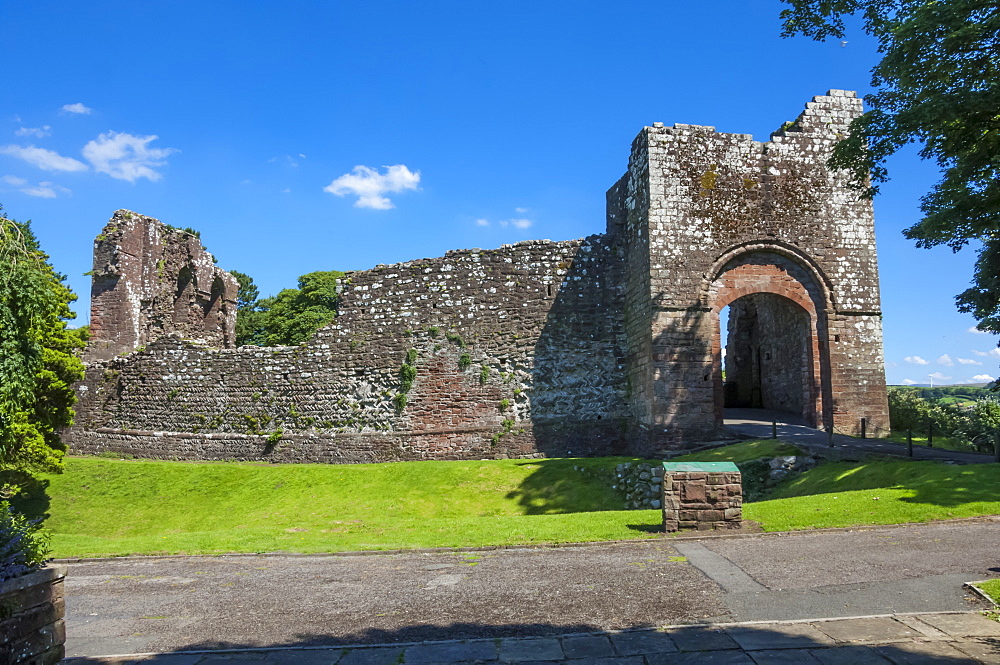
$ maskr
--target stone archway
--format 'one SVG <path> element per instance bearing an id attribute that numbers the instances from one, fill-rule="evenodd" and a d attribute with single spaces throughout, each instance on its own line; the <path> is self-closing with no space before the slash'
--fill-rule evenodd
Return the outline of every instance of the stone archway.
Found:
<path id="1" fill-rule="evenodd" d="M 807 424 L 816 427 L 831 423 L 831 385 L 826 337 L 828 301 L 822 279 L 789 255 L 768 249 L 752 249 L 731 257 L 722 265 L 711 285 L 709 299 L 714 328 L 713 355 L 715 368 L 714 403 L 717 422 L 721 423 L 724 407 L 728 404 L 784 411 L 801 416 Z M 732 357 L 727 359 L 726 384 L 722 378 L 722 333 L 736 347 Z M 727 305 L 731 307 L 728 331 L 720 331 L 720 314 Z"/>

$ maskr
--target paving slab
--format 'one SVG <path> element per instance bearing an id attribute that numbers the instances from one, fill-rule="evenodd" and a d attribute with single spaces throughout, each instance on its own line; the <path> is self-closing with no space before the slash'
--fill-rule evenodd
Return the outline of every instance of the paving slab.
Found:
<path id="1" fill-rule="evenodd" d="M 834 644 L 834 640 L 819 630 L 813 625 L 806 623 L 802 624 L 772 624 L 728 627 L 724 630 L 745 650 L 749 651 L 783 649 L 802 649 Z"/>
<path id="2" fill-rule="evenodd" d="M 690 652 L 673 654 L 653 654 L 645 656 L 648 665 L 754 665 L 753 660 L 741 650 L 722 650 L 720 651 Z"/>
<path id="3" fill-rule="evenodd" d="M 858 645 L 841 646 L 825 649 L 819 649 L 810 651 L 814 658 L 824 665 L 887 665 L 891 662 L 887 660 L 870 647 Z"/>
<path id="4" fill-rule="evenodd" d="M 678 653 L 678 648 L 668 633 L 655 631 L 637 631 L 610 635 L 610 639 L 618 655 L 625 656 L 640 655 L 656 653 Z"/>
<path id="5" fill-rule="evenodd" d="M 613 657 L 617 655 L 610 639 L 606 636 L 579 636 L 575 637 L 566 637 L 561 640 L 562 648 L 566 658 L 574 659 L 589 658 L 600 658 Z"/>
<path id="6" fill-rule="evenodd" d="M 987 665 L 1000 665 L 1000 639 L 992 638 L 971 638 L 955 644 L 956 648 L 983 663 Z"/>
<path id="7" fill-rule="evenodd" d="M 683 652 L 692 651 L 730 650 L 739 648 L 737 642 L 729 635 L 720 628 L 701 626 L 693 626 L 670 629 L 667 633 L 678 649 Z"/>
<path id="8" fill-rule="evenodd" d="M 958 637 L 1000 637 L 1000 623 L 991 620 L 982 615 L 973 613 L 963 613 L 961 614 L 934 614 L 917 617 L 922 621 L 947 634 Z"/>
<path id="9" fill-rule="evenodd" d="M 820 665 L 820 661 L 815 658 L 808 650 L 802 649 L 783 649 L 779 650 L 773 650 L 751 651 L 747 653 L 757 665 Z"/>
<path id="10" fill-rule="evenodd" d="M 497 645 L 491 641 L 475 641 L 473 642 L 460 642 L 429 644 L 410 646 L 405 649 L 403 661 L 408 665 L 427 665 L 459 661 L 468 661 L 481 660 L 488 661 L 497 659 Z"/>
<path id="11" fill-rule="evenodd" d="M 351 649 L 337 661 L 337 665 L 397 665 L 405 649 L 401 646 L 399 647 L 386 647 L 382 648 L 378 647 Z"/>
<path id="12" fill-rule="evenodd" d="M 818 622 L 814 624 L 819 630 L 839 642 L 852 643 L 872 643 L 902 641 L 922 637 L 921 633 L 892 618 L 884 617 L 863 617 L 865 618 L 845 619 L 822 622 Z"/>
<path id="13" fill-rule="evenodd" d="M 565 657 L 559 640 L 554 638 L 514 638 L 500 640 L 499 660 L 506 663 L 530 661 L 561 660 Z"/>
<path id="14" fill-rule="evenodd" d="M 976 665 L 976 660 L 968 656 L 949 644 L 941 642 L 901 642 L 887 645 L 882 645 L 875 647 L 876 651 L 896 665 L 940 665 L 944 663 L 951 665 Z"/>

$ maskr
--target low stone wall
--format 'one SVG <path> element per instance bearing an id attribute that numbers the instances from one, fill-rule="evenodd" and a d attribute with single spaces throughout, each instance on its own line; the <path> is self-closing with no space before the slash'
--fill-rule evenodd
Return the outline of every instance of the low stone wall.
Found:
<path id="1" fill-rule="evenodd" d="M 7 665 L 50 665 L 59 662 L 64 656 L 65 629 L 64 618 L 63 580 L 66 573 L 66 566 L 51 566 L 29 574 L 0 583 L 0 663 Z"/>
<path id="2" fill-rule="evenodd" d="M 697 467 L 699 464 L 675 465 L 682 468 L 672 469 L 668 462 L 663 479 L 663 510 L 664 530 L 670 532 L 685 529 L 710 530 L 719 529 L 737 529 L 742 527 L 742 492 L 741 475 L 735 465 L 727 463 L 704 464 L 704 468 L 719 467 L 718 471 L 693 469 L 688 471 L 682 467 Z"/>
<path id="3" fill-rule="evenodd" d="M 615 472 L 615 478 L 613 487 L 625 496 L 626 507 L 630 509 L 656 509 L 661 508 L 663 491 L 662 487 L 664 471 L 663 466 L 655 464 L 626 462 L 616 465 Z"/>
<path id="4" fill-rule="evenodd" d="M 369 463 L 434 459 L 444 460 L 496 459 L 548 456 L 596 456 L 620 453 L 623 445 L 620 420 L 523 424 L 508 428 L 477 428 L 431 429 L 415 431 L 284 433 L 280 435 L 255 435 L 230 432 L 186 432 L 107 428 L 73 431 L 72 450 L 74 454 L 106 456 L 110 454 L 164 460 L 260 461 L 279 463 Z"/>

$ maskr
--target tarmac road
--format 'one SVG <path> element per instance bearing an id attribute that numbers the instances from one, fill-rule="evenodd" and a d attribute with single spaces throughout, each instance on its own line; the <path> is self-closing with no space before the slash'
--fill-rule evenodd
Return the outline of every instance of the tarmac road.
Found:
<path id="1" fill-rule="evenodd" d="M 697 622 L 797 619 L 911 612 L 968 610 L 984 607 L 962 589 L 962 582 L 1000 576 L 1000 518 L 971 521 L 843 531 L 750 535 L 734 538 L 675 539 L 553 548 L 363 555 L 140 558 L 70 563 L 66 580 L 67 656 L 81 656 L 194 649 L 408 642 L 423 640 L 559 634 Z"/>

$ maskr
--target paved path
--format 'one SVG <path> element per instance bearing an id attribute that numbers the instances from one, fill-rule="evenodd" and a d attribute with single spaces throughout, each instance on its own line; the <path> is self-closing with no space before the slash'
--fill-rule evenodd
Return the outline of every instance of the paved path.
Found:
<path id="1" fill-rule="evenodd" d="M 807 427 L 802 420 L 792 414 L 761 409 L 726 409 L 724 413 L 724 423 L 726 427 L 739 433 L 757 438 L 772 438 L 772 421 L 776 421 L 778 438 L 815 452 L 822 456 L 843 459 L 858 459 L 869 454 L 908 457 L 907 445 L 882 439 L 862 439 L 839 434 L 834 435 L 834 448 L 830 449 L 828 432 Z M 922 446 L 913 446 L 914 458 L 967 463 L 990 463 L 996 461 L 993 455 L 960 452 Z"/>
<path id="2" fill-rule="evenodd" d="M 336 647 L 458 639 L 472 640 L 484 650 L 530 637 L 545 638 L 552 655 L 532 659 L 558 661 L 567 657 L 567 634 L 598 634 L 591 656 L 598 657 L 610 642 L 621 662 L 642 663 L 619 649 L 613 631 L 700 622 L 765 621 L 983 609 L 986 605 L 964 591 L 961 583 L 1000 575 L 1000 522 L 1000 518 L 902 527 L 713 538 L 660 538 L 649 541 L 553 548 L 336 556 L 253 556 L 125 559 L 71 563 L 67 580 L 67 656 L 157 652 L 163 654 L 202 649 L 254 650 L 269 647 Z M 336 649 L 310 655 L 331 660 L 286 660 L 281 662 L 331 662 Z M 423 662 L 420 649 L 413 645 L 405 663 Z M 358 655 L 342 662 L 382 662 Z M 645 662 L 692 662 L 663 657 Z M 175 663 L 162 655 L 152 662 Z M 386 653 L 367 648 L 357 653 Z"/>
<path id="3" fill-rule="evenodd" d="M 665 665 L 689 663 L 716 663 L 724 665 L 816 664 L 845 665 L 936 663 L 1000 663 L 1000 624 L 973 613 L 902 615 L 805 622 L 683 626 L 662 629 L 603 633 L 582 633 L 552 637 L 467 640 L 407 644 L 353 645 L 343 647 L 176 654 L 155 654 L 103 659 L 81 658 L 67 660 L 67 665 L 101 664 L 106 665 L 220 665 L 241 663 L 265 665 L 413 665 L 477 663 L 561 663 L 583 665 Z"/>

